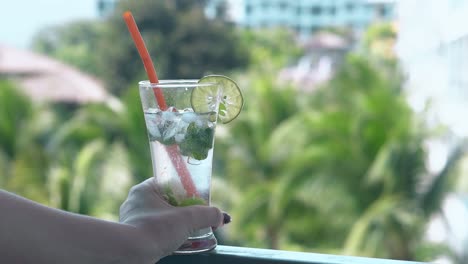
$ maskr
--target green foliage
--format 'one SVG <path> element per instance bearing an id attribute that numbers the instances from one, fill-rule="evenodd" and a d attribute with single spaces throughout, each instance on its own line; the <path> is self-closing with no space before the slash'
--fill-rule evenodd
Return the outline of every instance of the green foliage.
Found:
<path id="1" fill-rule="evenodd" d="M 244 47 L 249 47 L 250 67 L 256 71 L 263 71 L 268 74 L 272 74 L 288 64 L 295 62 L 303 53 L 302 49 L 298 46 L 294 44 L 296 41 L 295 37 L 292 32 L 278 28 L 272 29 L 259 29 L 253 30 L 245 29 L 241 31 L 240 40 Z"/>
<path id="2" fill-rule="evenodd" d="M 416 255 L 415 247 L 423 240 L 424 225 L 431 213 L 425 215 L 427 197 L 440 202 L 447 188 L 435 195 L 437 180 L 426 191 L 420 192 L 421 183 L 427 174 L 425 160 L 424 142 L 431 134 L 408 106 L 402 92 L 398 71 L 386 66 L 385 71 L 379 72 L 372 60 L 356 55 L 350 55 L 343 66 L 330 82 L 311 94 L 300 93 L 256 71 L 240 77 L 241 87 L 247 87 L 245 110 L 230 126 L 228 135 L 222 138 L 225 149 L 219 150 L 219 139 L 217 143 L 217 155 L 222 155 L 225 161 L 217 172 L 228 184 L 239 188 L 234 192 L 231 211 L 236 217 L 230 236 L 234 243 L 252 246 L 327 252 L 339 252 L 342 247 L 343 253 L 348 254 L 404 259 L 414 259 Z M 427 212 L 433 212 L 440 204 L 428 201 L 433 207 Z M 458 159 L 454 158 L 446 168 L 452 168 Z M 444 172 L 437 179 L 448 179 Z"/>
<path id="3" fill-rule="evenodd" d="M 431 134 L 407 104 L 402 89 L 402 77 L 393 54 L 387 52 L 396 37 L 390 25 L 377 25 L 367 33 L 358 55 L 349 55 L 343 65 L 332 79 L 311 93 L 305 93 L 276 79 L 279 70 L 299 57 L 302 52 L 289 32 L 278 30 L 264 31 L 236 30 L 221 20 L 207 20 L 202 11 L 203 1 L 176 0 L 140 1 L 121 0 L 114 14 L 106 21 L 77 22 L 39 32 L 35 41 L 35 49 L 104 78 L 110 90 L 122 96 L 123 108 L 117 111 L 103 104 L 73 105 L 64 104 L 35 105 L 10 82 L 0 81 L 0 186 L 40 202 L 62 209 L 116 220 L 118 208 L 130 186 L 152 176 L 150 152 L 136 81 L 146 77 L 142 64 L 121 16 L 124 10 L 132 10 L 161 78 L 198 78 L 209 72 L 224 73 L 237 68 L 234 78 L 243 90 L 245 101 L 244 110 L 234 122 L 217 127 L 213 188 L 213 202 L 233 215 L 234 221 L 227 227 L 224 242 L 237 245 L 406 259 L 431 260 L 431 250 L 446 250 L 422 243 L 424 228 L 431 215 L 438 210 L 445 195 L 457 183 L 457 166 L 464 153 L 463 145 L 454 148 L 444 169 L 431 181 L 427 181 L 426 157 L 424 142 Z"/>
<path id="4" fill-rule="evenodd" d="M 120 114 L 115 112 L 104 105 L 89 105 L 76 109 L 57 105 L 53 106 L 33 104 L 29 99 L 20 93 L 18 88 L 9 82 L 2 81 L 0 85 L 0 136 L 0 167 L 2 171 L 0 175 L 0 183 L 1 187 L 42 203 L 67 210 L 84 214 L 97 215 L 115 220 L 116 212 L 124 198 L 129 185 L 134 183 L 130 175 L 126 153 L 122 141 L 122 134 Z M 72 109 L 65 113 L 63 109 Z"/>
<path id="5" fill-rule="evenodd" d="M 0 80 L 0 164 L 2 171 L 0 175 L 0 182 L 5 188 L 27 194 L 26 197 L 40 201 L 45 201 L 45 195 L 44 190 L 40 188 L 45 176 L 48 161 L 45 153 L 39 144 L 39 140 L 35 135 L 31 133 L 34 129 L 32 121 L 36 115 L 29 99 L 23 95 L 13 83 L 5 80 Z"/>
<path id="6" fill-rule="evenodd" d="M 205 1 L 170 0 L 148 1 L 135 1 L 123 0 L 117 2 L 117 7 L 113 14 L 107 19 L 102 21 L 79 21 L 55 27 L 46 28 L 37 33 L 33 41 L 34 49 L 79 68 L 84 71 L 98 76 L 104 80 L 109 90 L 121 96 L 134 80 L 146 79 L 145 70 L 137 51 L 122 17 L 123 11 L 130 10 L 133 14 L 161 79 L 187 78 L 199 78 L 211 72 L 225 72 L 232 69 L 245 67 L 248 62 L 247 48 L 240 43 L 237 31 L 229 24 L 221 19 L 211 20 L 205 17 L 203 10 Z"/>
<path id="7" fill-rule="evenodd" d="M 29 99 L 22 94 L 12 83 L 5 80 L 0 80 L 0 144 L 5 154 L 10 157 L 14 156 L 18 146 L 15 145 L 18 131 L 22 131 L 27 125 L 28 119 L 33 115 Z"/>
<path id="8" fill-rule="evenodd" d="M 456 182 L 458 174 L 456 172 L 457 166 L 460 162 L 466 153 L 466 142 L 461 142 L 452 149 L 448 157 L 445 165 L 441 171 L 436 177 L 422 193 L 419 200 L 420 205 L 422 209 L 427 216 L 431 216 L 435 212 L 439 211 L 442 205 L 442 202 L 446 194 L 457 187 Z"/>
<path id="9" fill-rule="evenodd" d="M 186 78 L 198 78 L 210 72 L 224 72 L 228 70 L 246 65 L 247 59 L 245 48 L 238 43 L 234 28 L 221 20 L 208 20 L 205 16 L 202 8 L 198 3 L 187 4 L 191 1 L 120 1 L 116 10 L 107 23 L 107 31 L 103 38 L 103 44 L 105 48 L 100 51 L 101 62 L 104 66 L 102 76 L 109 85 L 110 89 L 118 93 L 138 76 L 145 79 L 143 66 L 122 17 L 122 13 L 126 10 L 132 11 L 156 68 L 161 79 Z"/>
<path id="10" fill-rule="evenodd" d="M 128 157 L 130 161 L 132 173 L 135 182 L 140 182 L 153 175 L 152 171 L 150 151 L 148 141 L 148 136 L 146 132 L 146 127 L 139 95 L 138 87 L 136 86 L 127 90 L 123 98 L 123 102 L 126 110 L 121 113 L 122 131 L 124 135 L 122 139 L 127 149 Z"/>
<path id="11" fill-rule="evenodd" d="M 41 53 L 46 54 L 70 65 L 77 67 L 83 71 L 94 75 L 99 76 L 101 72 L 99 68 L 100 52 L 101 47 L 100 42 L 105 28 L 103 23 L 98 21 L 74 21 L 67 24 L 45 28 L 39 31 L 34 37 L 32 43 L 33 49 Z"/>
<path id="12" fill-rule="evenodd" d="M 397 36 L 397 32 L 394 25 L 385 21 L 380 23 L 376 23 L 370 26 L 368 30 L 365 33 L 361 41 L 362 51 L 365 54 L 371 59 L 376 66 L 380 68 L 384 71 L 390 71 L 391 73 L 388 77 L 390 80 L 392 76 L 397 77 L 393 71 L 397 69 L 398 65 L 395 51 L 394 50 L 395 45 Z"/>

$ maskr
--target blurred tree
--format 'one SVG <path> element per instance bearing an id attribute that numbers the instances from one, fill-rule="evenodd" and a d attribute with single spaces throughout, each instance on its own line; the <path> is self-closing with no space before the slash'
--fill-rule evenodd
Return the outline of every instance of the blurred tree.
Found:
<path id="1" fill-rule="evenodd" d="M 47 155 L 41 147 L 41 139 L 39 131 L 39 127 L 35 120 L 39 120 L 40 116 L 38 112 L 33 108 L 29 99 L 19 91 L 19 89 L 11 82 L 4 80 L 0 80 L 0 172 L 0 186 L 10 190 L 24 194 L 28 198 L 43 202 L 47 200 L 47 193 L 44 189 L 42 184 L 46 176 L 46 171 L 48 164 Z"/>
<path id="2" fill-rule="evenodd" d="M 243 73 L 237 78 L 242 87 L 249 87 L 245 92 L 246 106 L 241 115 L 228 128 L 229 132 L 217 141 L 217 154 L 225 161 L 217 172 L 228 183 L 221 186 L 236 186 L 222 192 L 224 196 L 231 192 L 233 201 L 224 202 L 237 217 L 231 228 L 232 243 L 252 246 L 326 252 L 344 252 L 348 254 L 405 259 L 415 259 L 422 244 L 425 225 L 448 188 L 440 188 L 447 179 L 451 169 L 460 157 L 460 149 L 455 150 L 443 172 L 423 189 L 421 184 L 427 177 L 424 142 L 431 135 L 419 117 L 413 113 L 406 101 L 402 88 L 402 78 L 394 61 L 389 60 L 383 64 L 379 54 L 351 55 L 331 81 L 313 93 L 300 93 L 271 78 L 279 67 L 284 64 L 287 52 L 272 53 L 274 47 L 263 44 L 258 46 L 252 41 L 251 50 L 256 52 L 253 61 L 266 67 L 256 68 L 254 64 L 247 74 Z"/>
<path id="3" fill-rule="evenodd" d="M 232 69 L 245 66 L 248 59 L 245 46 L 240 45 L 234 28 L 221 20 L 210 20 L 205 17 L 200 1 L 169 1 L 165 0 L 153 1 L 128 1 L 124 0 L 119 2 L 117 9 L 107 22 L 107 30 L 103 37 L 102 46 L 98 53 L 100 57 L 100 66 L 103 70 L 102 76 L 109 85 L 110 89 L 118 93 L 137 80 L 146 78 L 141 61 L 122 18 L 122 13 L 126 10 L 132 11 L 149 51 L 152 56 L 160 78 L 164 79 L 179 78 L 199 78 L 205 74 L 212 72 L 225 72 Z"/>
<path id="4" fill-rule="evenodd" d="M 394 48 L 396 42 L 397 34 L 395 27 L 393 24 L 386 22 L 382 22 L 371 25 L 364 35 L 362 41 L 362 45 L 364 50 L 375 58 L 379 58 L 388 62 L 394 62 L 391 64 L 396 64 L 397 60 Z"/>
<path id="5" fill-rule="evenodd" d="M 216 141 L 215 160 L 214 168 L 215 182 L 213 201 L 231 210 L 236 217 L 237 225 L 231 226 L 233 230 L 227 238 L 232 243 L 237 243 L 241 245 L 277 248 L 281 237 L 278 232 L 281 219 L 280 214 L 274 208 L 269 200 L 271 193 L 277 186 L 276 181 L 284 177 L 283 172 L 277 171 L 277 165 L 271 153 L 275 148 L 271 138 L 271 133 L 286 119 L 296 114 L 300 108 L 297 92 L 291 87 L 283 83 L 277 82 L 274 77 L 281 67 L 299 57 L 301 50 L 295 43 L 293 33 L 281 30 L 267 30 L 259 32 L 245 30 L 241 32 L 243 45 L 248 46 L 251 60 L 248 71 L 239 72 L 234 78 L 243 90 L 245 101 L 244 109 L 239 117 L 230 124 L 218 126 L 219 135 Z"/>
<path id="6" fill-rule="evenodd" d="M 352 56 L 342 71 L 314 98 L 316 107 L 328 111 L 342 111 L 342 115 L 348 115 L 349 119 L 345 122 L 347 129 L 342 130 L 349 143 L 342 149 L 349 149 L 343 154 L 332 152 L 336 161 L 328 173 L 332 175 L 341 175 L 349 194 L 348 199 L 354 199 L 359 218 L 352 221 L 353 225 L 344 245 L 345 254 L 350 254 L 399 259 L 416 259 L 418 247 L 423 241 L 425 226 L 433 212 L 438 209 L 443 196 L 447 193 L 448 188 L 441 188 L 448 179 L 450 171 L 461 157 L 461 149 L 456 148 L 441 174 L 433 176 L 436 180 L 423 189 L 423 183 L 428 181 L 429 173 L 426 166 L 425 140 L 432 136 L 419 117 L 412 113 L 404 98 L 398 76 L 389 79 L 385 73 L 379 71 L 367 60 Z"/>
<path id="7" fill-rule="evenodd" d="M 36 201 L 58 208 L 79 213 L 116 219 L 119 207 L 126 195 L 128 188 L 135 182 L 132 177 L 125 146 L 122 139 L 122 121 L 121 114 L 112 110 L 104 105 L 88 105 L 64 115 L 51 106 L 34 104 L 15 87 L 13 83 L 2 80 L 0 84 L 0 171 L 0 187 Z"/>
<path id="8" fill-rule="evenodd" d="M 305 52 L 297 45 L 296 37 L 293 32 L 280 28 L 272 28 L 270 29 L 244 29 L 240 31 L 240 40 L 243 46 L 249 47 L 249 56 L 250 60 L 249 67 L 250 69 L 267 73 L 275 76 L 278 71 L 289 64 L 296 63 L 297 59 Z"/>
<path id="9" fill-rule="evenodd" d="M 294 35 L 284 31 L 243 31 L 240 35 L 223 21 L 206 19 L 202 11 L 203 1 L 176 0 L 140 1 L 122 0 L 113 16 L 104 23 L 86 22 L 74 23 L 37 35 L 35 43 L 37 49 L 104 77 L 110 88 L 124 98 L 125 110 L 117 112 L 103 105 L 87 105 L 65 113 L 52 107 L 38 110 L 9 83 L 0 82 L 0 170 L 4 171 L 0 178 L 0 184 L 27 197 L 75 212 L 97 215 L 107 211 L 106 217 L 115 218 L 115 213 L 129 186 L 152 175 L 150 157 L 136 81 L 146 78 L 142 64 L 121 17 L 123 11 L 129 9 L 134 15 L 162 78 L 197 78 L 211 71 L 223 72 L 250 64 L 247 71 L 240 71 L 235 78 L 244 90 L 246 104 L 242 114 L 231 124 L 218 127 L 215 160 L 215 181 L 218 185 L 213 200 L 234 214 L 236 220 L 228 227 L 229 241 L 240 245 L 325 252 L 344 252 L 348 254 L 407 259 L 414 259 L 418 253 L 425 224 L 453 184 L 452 170 L 464 149 L 456 147 L 443 170 L 429 182 L 426 177 L 424 141 L 430 134 L 406 103 L 402 89 L 402 79 L 395 58 L 389 53 L 395 33 L 387 24 L 371 29 L 367 34 L 359 56 L 350 56 L 334 78 L 314 93 L 302 93 L 274 78 L 280 69 L 300 55 L 301 51 L 294 43 Z"/>
<path id="10" fill-rule="evenodd" d="M 127 151 L 130 162 L 130 168 L 132 172 L 134 183 L 137 183 L 142 181 L 153 175 L 151 157 L 145 123 L 140 100 L 138 88 L 130 88 L 125 92 L 123 100 L 125 107 L 125 111 L 122 112 L 120 118 L 123 140 Z"/>
<path id="11" fill-rule="evenodd" d="M 243 113 L 230 126 L 229 135 L 217 141 L 217 155 L 219 154 L 223 163 L 219 168 L 225 168 L 225 171 L 216 173 L 235 188 L 239 188 L 243 195 L 233 202 L 235 206 L 231 212 L 236 216 L 237 227 L 234 233 L 239 234 L 238 238 L 242 238 L 246 245 L 252 245 L 273 248 L 278 248 L 280 227 L 279 227 L 284 211 L 277 212 L 271 196 L 280 179 L 286 177 L 278 168 L 274 153 L 276 146 L 271 140 L 272 132 L 286 119 L 297 113 L 298 108 L 296 104 L 296 92 L 289 87 L 279 88 L 269 76 L 261 75 L 256 75 L 250 84 L 250 89 L 245 93 L 246 98 L 256 98 L 255 102 L 246 103 Z M 225 144 L 229 146 L 225 153 L 222 148 Z"/>
<path id="12" fill-rule="evenodd" d="M 257 73 L 253 75 L 246 98 L 257 98 L 255 102 L 245 108 L 241 116 L 232 125 L 230 133 L 232 152 L 226 154 L 227 165 L 226 173 L 233 185 L 245 190 L 246 195 L 239 203 L 237 214 L 239 226 L 236 233 L 246 228 L 254 233 L 245 232 L 247 243 L 267 242 L 269 247 L 277 248 L 288 243 L 308 250 L 318 247 L 339 249 L 344 241 L 349 227 L 368 203 L 376 199 L 376 192 L 381 190 L 379 186 L 363 190 L 362 180 L 379 148 L 396 135 L 403 134 L 411 124 L 411 112 L 398 92 L 364 61 L 358 58 L 352 58 L 330 84 L 314 94 L 301 94 Z M 255 206 L 244 207 L 249 202 L 255 201 Z M 335 197 L 347 197 L 346 202 Z M 310 241 L 314 237 L 320 244 Z M 393 127 L 394 133 L 387 127 Z"/>
<path id="13" fill-rule="evenodd" d="M 119 95 L 132 83 L 136 87 L 136 81 L 147 78 L 140 58 L 122 17 L 124 10 L 132 11 L 149 51 L 152 56 L 159 75 L 161 79 L 186 78 L 199 78 L 208 73 L 217 72 L 225 72 L 233 69 L 245 67 L 248 62 L 247 48 L 239 43 L 239 39 L 236 31 L 232 25 L 221 19 L 215 19 L 211 20 L 205 17 L 204 8 L 205 1 L 201 0 L 196 1 L 180 0 L 134 1 L 120 0 L 113 14 L 106 21 L 79 21 L 60 26 L 42 29 L 33 39 L 33 48 L 40 52 L 56 58 L 97 76 L 105 81 L 109 90 Z"/>
<path id="14" fill-rule="evenodd" d="M 121 203 L 126 196 L 126 192 L 134 180 L 132 176 L 122 130 L 122 112 L 116 111 L 103 104 L 89 104 L 81 107 L 67 120 L 61 120 L 56 129 L 47 142 L 46 147 L 51 160 L 48 185 L 51 195 L 52 205 L 66 210 L 83 214 L 94 215 L 104 214 L 105 217 L 115 219 L 118 213 L 118 209 Z"/>
<path id="15" fill-rule="evenodd" d="M 105 28 L 102 22 L 98 21 L 74 21 L 67 24 L 45 28 L 39 31 L 34 37 L 32 42 L 32 46 L 34 50 L 55 58 L 63 62 L 76 67 L 87 73 L 99 76 L 101 72 L 98 67 L 100 58 L 98 47 Z"/>
<path id="16" fill-rule="evenodd" d="M 297 59 L 302 52 L 294 40 L 294 35 L 286 31 L 277 29 L 257 31 L 247 30 L 242 31 L 242 40 L 250 49 L 251 63 L 248 72 L 241 72 L 235 78 L 244 89 L 245 107 L 242 113 L 233 123 L 226 126 L 227 134 L 222 133 L 216 143 L 216 156 L 215 173 L 216 177 L 213 200 L 220 202 L 236 216 L 236 223 L 229 228 L 233 229 L 229 234 L 230 243 L 237 243 L 241 245 L 274 248 L 285 247 L 285 238 L 284 225 L 293 221 L 283 216 L 290 214 L 302 214 L 294 222 L 302 230 L 303 225 L 301 219 L 312 219 L 308 210 L 304 210 L 304 204 L 290 196 L 286 197 L 282 195 L 294 194 L 293 190 L 282 189 L 285 184 L 285 180 L 289 179 L 290 172 L 281 168 L 277 161 L 284 156 L 278 146 L 282 142 L 277 140 L 276 131 L 289 119 L 305 110 L 303 96 L 290 86 L 273 78 L 281 68 Z M 292 203 L 296 203 L 284 212 L 284 208 Z M 225 197 L 230 195 L 231 201 Z M 271 196 L 277 193 L 281 196 Z M 221 191 L 217 191 L 221 186 Z"/>

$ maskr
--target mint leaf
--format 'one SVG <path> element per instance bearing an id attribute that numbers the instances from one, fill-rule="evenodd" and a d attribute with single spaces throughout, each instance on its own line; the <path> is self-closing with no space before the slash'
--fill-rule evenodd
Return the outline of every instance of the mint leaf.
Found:
<path id="1" fill-rule="evenodd" d="M 212 147 L 214 135 L 214 129 L 209 127 L 205 127 L 201 128 L 194 123 L 190 123 L 187 129 L 185 136 L 184 141 L 179 144 L 180 152 L 181 150 L 182 155 L 192 157 L 198 160 L 203 160 L 207 158 L 209 151 Z"/>
<path id="2" fill-rule="evenodd" d="M 164 188 L 164 192 L 163 196 L 167 202 L 171 205 L 175 206 L 179 206 L 179 204 L 173 193 L 172 188 L 171 190 L 170 186 L 166 185 Z"/>

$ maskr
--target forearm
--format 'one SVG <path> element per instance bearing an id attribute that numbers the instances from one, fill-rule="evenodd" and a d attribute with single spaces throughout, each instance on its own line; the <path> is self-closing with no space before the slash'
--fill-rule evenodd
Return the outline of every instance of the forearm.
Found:
<path id="1" fill-rule="evenodd" d="M 110 263 L 148 263 L 136 258 L 147 255 L 138 244 L 138 233 L 133 226 L 101 220 L 50 208 L 0 190 L 0 237 L 0 263 L 33 263 L 37 264 L 48 263 L 65 263 L 69 264 L 78 263 L 97 263 L 101 264 Z"/>

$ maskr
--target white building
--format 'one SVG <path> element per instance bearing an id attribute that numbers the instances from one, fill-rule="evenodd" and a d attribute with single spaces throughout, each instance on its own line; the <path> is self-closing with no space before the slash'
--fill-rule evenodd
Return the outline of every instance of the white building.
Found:
<path id="1" fill-rule="evenodd" d="M 430 125 L 446 125 L 457 138 L 468 138 L 468 123 L 466 119 L 468 112 L 468 1 L 464 0 L 399 0 L 397 10 L 399 21 L 399 36 L 396 49 L 407 77 L 406 90 L 413 108 L 418 111 L 424 111 L 428 105 Z M 459 193 L 450 194 L 443 203 L 442 214 L 435 215 L 428 228 L 428 240 L 448 244 L 459 258 L 465 258 L 459 263 L 466 263 L 468 256 L 468 231 L 466 227 L 468 202 L 466 192 L 468 188 L 468 177 L 464 176 L 456 184 Z M 443 165 L 446 160 L 447 141 L 437 143 L 441 148 L 428 147 L 429 153 L 434 159 L 429 161 L 430 165 L 439 164 Z M 468 157 L 463 163 L 462 173 L 468 173 Z M 434 262 L 439 263 L 455 263 L 447 257 Z"/>
<path id="2" fill-rule="evenodd" d="M 352 29 L 356 32 L 360 32 L 364 30 L 373 22 L 377 20 L 392 20 L 394 17 L 395 0 L 297 0 L 293 1 L 283 0 L 210 0 L 207 9 L 207 13 L 212 16 L 216 15 L 217 6 L 226 4 L 228 17 L 235 23 L 244 27 L 255 28 L 272 27 L 279 26 L 289 28 L 294 30 L 302 36 L 307 36 L 321 29 L 331 27 L 347 27 Z"/>
<path id="3" fill-rule="evenodd" d="M 458 136 L 468 137 L 468 122 L 463 118 L 468 112 L 468 26 L 468 1 L 462 0 L 405 0 L 399 2 L 399 38 L 397 44 L 397 52 L 408 75 L 408 90 L 412 105 L 417 109 L 422 109 L 425 103 L 430 100 L 434 118 L 450 126 Z"/>

